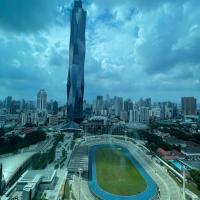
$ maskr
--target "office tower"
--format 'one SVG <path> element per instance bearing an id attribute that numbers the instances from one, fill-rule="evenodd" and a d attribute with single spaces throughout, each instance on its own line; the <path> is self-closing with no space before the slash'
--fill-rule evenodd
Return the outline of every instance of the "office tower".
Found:
<path id="1" fill-rule="evenodd" d="M 51 101 L 47 103 L 47 110 L 49 114 L 51 114 L 56 115 L 58 112 L 58 102 L 56 101 L 51 100 Z"/>
<path id="2" fill-rule="evenodd" d="M 3 172 L 2 167 L 2 163 L 0 163 L 0 195 L 2 195 L 2 177 L 3 173 L 2 170 Z"/>
<path id="3" fill-rule="evenodd" d="M 53 103 L 53 113 L 54 115 L 58 114 L 58 103 L 59 102 L 55 101 Z"/>
<path id="4" fill-rule="evenodd" d="M 26 110 L 33 110 L 31 111 L 35 110 L 35 109 L 37 106 L 34 101 L 28 101 L 26 104 Z M 36 103 L 37 103 L 37 102 L 36 101 Z"/>
<path id="5" fill-rule="evenodd" d="M 161 118 L 161 108 L 157 105 L 155 106 L 151 109 L 151 115 L 150 116 L 152 117 Z"/>
<path id="6" fill-rule="evenodd" d="M 197 105 L 196 98 L 192 97 L 182 97 L 181 101 L 182 115 L 196 115 L 197 113 Z"/>
<path id="7" fill-rule="evenodd" d="M 82 1 L 80 0 L 75 0 L 74 2 L 74 6 L 71 13 L 71 32 L 70 36 L 69 57 L 69 69 L 68 73 L 67 90 L 67 115 L 69 120 L 74 121 L 79 123 L 82 121 L 83 117 L 83 107 L 84 85 L 84 73 L 85 51 L 85 36 L 86 16 L 86 12 L 82 7 Z"/>
<path id="8" fill-rule="evenodd" d="M 132 122 L 136 123 L 140 122 L 140 114 L 139 110 L 135 109 L 131 110 L 130 109 L 129 116 L 129 122 Z"/>
<path id="9" fill-rule="evenodd" d="M 149 120 L 149 116 L 150 118 L 149 113 L 149 108 L 147 107 L 140 107 L 140 121 L 143 122 L 148 122 Z"/>
<path id="10" fill-rule="evenodd" d="M 151 106 L 151 98 L 147 98 L 146 101 L 146 105 L 145 106 L 150 108 Z"/>
<path id="11" fill-rule="evenodd" d="M 133 103 L 131 99 L 128 99 L 124 101 L 124 111 L 129 112 L 131 110 L 133 110 Z"/>
<path id="12" fill-rule="evenodd" d="M 95 110 L 95 114 L 97 115 L 101 115 L 101 114 L 103 111 L 103 96 L 98 96 L 96 97 Z"/>
<path id="13" fill-rule="evenodd" d="M 121 97 L 115 97 L 115 114 L 116 116 L 120 116 L 120 114 L 123 109 L 123 98 Z"/>
<path id="14" fill-rule="evenodd" d="M 120 116 L 120 120 L 127 122 L 128 120 L 128 112 L 126 111 L 121 111 Z"/>
<path id="15" fill-rule="evenodd" d="M 21 125 L 24 126 L 26 124 L 34 123 L 34 117 L 35 117 L 33 113 L 27 112 L 22 112 L 20 118 L 21 116 Z"/>
<path id="16" fill-rule="evenodd" d="M 40 112 L 48 110 L 47 109 L 47 94 L 45 90 L 43 89 L 42 89 L 38 92 L 37 97 L 37 110 Z"/>
<path id="17" fill-rule="evenodd" d="M 142 97 L 139 101 L 139 106 L 142 107 L 149 107 L 150 109 L 151 105 L 151 98 L 142 99 Z"/>
<path id="18" fill-rule="evenodd" d="M 23 98 L 20 102 L 20 111 L 21 111 L 25 110 L 26 106 L 26 103 L 24 99 Z"/>
<path id="19" fill-rule="evenodd" d="M 19 112 L 20 109 L 20 101 L 15 101 L 14 99 L 11 103 L 10 112 L 12 114 L 16 114 L 18 110 Z"/>
<path id="20" fill-rule="evenodd" d="M 8 113 L 10 113 L 12 101 L 12 96 L 8 96 L 7 98 L 6 96 L 5 103 L 5 108 L 6 108 Z"/>

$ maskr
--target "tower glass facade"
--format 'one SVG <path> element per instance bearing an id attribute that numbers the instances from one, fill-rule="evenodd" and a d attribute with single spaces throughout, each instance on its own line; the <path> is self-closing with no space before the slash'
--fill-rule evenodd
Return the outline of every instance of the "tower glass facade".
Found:
<path id="1" fill-rule="evenodd" d="M 67 114 L 68 118 L 70 121 L 74 121 L 79 123 L 82 121 L 83 115 L 83 107 L 84 85 L 84 73 L 85 51 L 85 38 L 86 16 L 86 12 L 82 7 L 82 1 L 80 0 L 75 0 L 74 2 L 74 6 L 71 13 L 71 32 L 70 36 L 69 57 L 69 69 L 68 73 L 67 90 Z"/>

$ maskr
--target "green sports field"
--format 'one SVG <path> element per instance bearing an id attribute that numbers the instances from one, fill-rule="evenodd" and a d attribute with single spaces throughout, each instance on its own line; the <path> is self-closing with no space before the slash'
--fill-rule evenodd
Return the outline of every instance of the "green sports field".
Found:
<path id="1" fill-rule="evenodd" d="M 131 195 L 135 195 L 142 192 L 146 189 L 147 185 L 144 179 L 139 173 L 130 160 L 124 155 L 123 151 L 119 148 L 112 148 L 106 147 L 104 148 L 100 148 L 95 151 L 96 170 L 97 180 L 98 183 L 100 187 L 106 191 L 111 193 L 113 194 L 126 196 Z"/>

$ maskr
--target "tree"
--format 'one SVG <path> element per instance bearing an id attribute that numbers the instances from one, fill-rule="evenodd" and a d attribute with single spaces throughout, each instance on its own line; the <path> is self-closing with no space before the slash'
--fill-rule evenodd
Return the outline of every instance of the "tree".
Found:
<path id="1" fill-rule="evenodd" d="M 199 190 L 200 190 L 200 170 L 192 170 L 191 169 L 190 174 L 193 180 L 196 184 Z"/>

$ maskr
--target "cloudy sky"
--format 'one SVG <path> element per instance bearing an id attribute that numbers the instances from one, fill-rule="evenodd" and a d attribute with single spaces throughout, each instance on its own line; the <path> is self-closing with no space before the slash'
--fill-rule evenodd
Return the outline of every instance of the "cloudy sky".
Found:
<path id="1" fill-rule="evenodd" d="M 181 96 L 194 96 L 200 100 L 200 0 L 194 0 L 109 0 L 105 1 L 99 0 L 83 0 L 84 7 L 87 11 L 87 29 L 86 33 L 87 43 L 87 48 L 85 68 L 85 98 L 89 100 L 93 99 L 97 95 L 106 95 L 107 93 L 118 96 L 129 97 L 136 100 L 142 97 L 152 97 L 154 101 L 163 100 L 171 100 L 179 103 Z M 12 95 L 15 99 L 35 99 L 36 94 L 39 89 L 43 88 L 47 90 L 49 99 L 56 99 L 62 102 L 66 102 L 66 83 L 68 68 L 68 55 L 70 28 L 69 23 L 72 0 L 0 0 L 0 98 L 3 99 L 8 95 Z"/>

